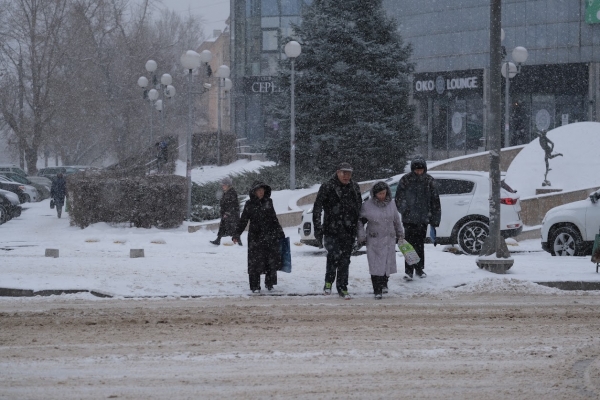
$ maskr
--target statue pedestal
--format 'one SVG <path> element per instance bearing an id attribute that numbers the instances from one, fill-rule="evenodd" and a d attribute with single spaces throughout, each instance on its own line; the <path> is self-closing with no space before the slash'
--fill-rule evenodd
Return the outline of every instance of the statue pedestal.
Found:
<path id="1" fill-rule="evenodd" d="M 550 187 L 546 186 L 548 187 L 540 188 L 536 188 L 536 195 L 538 195 L 552 193 L 562 192 L 563 189 L 558 188 L 554 188 Z"/>

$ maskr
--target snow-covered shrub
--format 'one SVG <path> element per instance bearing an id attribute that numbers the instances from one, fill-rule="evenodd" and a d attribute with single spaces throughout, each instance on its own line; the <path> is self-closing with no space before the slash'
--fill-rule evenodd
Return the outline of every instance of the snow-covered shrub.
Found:
<path id="1" fill-rule="evenodd" d="M 115 174 L 86 172 L 72 175 L 67 178 L 67 184 L 70 207 L 71 224 L 84 228 L 91 224 L 98 222 L 119 223 L 128 222 L 137 227 L 149 228 L 153 226 L 164 228 L 179 226 L 184 219 L 186 204 L 186 177 L 173 175 L 127 176 L 119 176 Z"/>

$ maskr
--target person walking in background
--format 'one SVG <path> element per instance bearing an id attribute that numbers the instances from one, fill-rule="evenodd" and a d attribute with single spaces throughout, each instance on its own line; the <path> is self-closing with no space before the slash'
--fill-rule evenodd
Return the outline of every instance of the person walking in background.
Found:
<path id="1" fill-rule="evenodd" d="M 168 161 L 168 143 L 164 140 L 156 143 L 155 146 L 156 150 L 156 154 L 157 172 L 159 173 L 164 172 L 165 167 Z"/>
<path id="2" fill-rule="evenodd" d="M 351 179 L 353 170 L 349 163 L 344 162 L 339 165 L 335 175 L 329 180 L 320 186 L 313 208 L 313 222 L 315 239 L 320 243 L 324 244 L 327 254 L 324 294 L 330 295 L 334 281 L 338 292 L 341 297 L 350 298 L 348 291 L 348 280 L 350 260 L 357 232 L 358 219 L 362 203 L 362 199 L 359 186 Z M 324 222 L 321 223 L 322 213 Z"/>
<path id="3" fill-rule="evenodd" d="M 401 218 L 393 201 L 390 188 L 385 182 L 377 182 L 371 190 L 371 198 L 362 205 L 358 226 L 358 245 L 367 244 L 367 257 L 375 298 L 382 299 L 382 294 L 387 293 L 388 279 L 390 275 L 397 272 L 396 259 L 396 243 L 404 238 L 404 231 Z"/>
<path id="4" fill-rule="evenodd" d="M 66 181 L 62 172 L 59 172 L 54 180 L 53 180 L 51 188 L 51 198 L 53 201 L 56 208 L 58 218 L 61 218 L 62 210 L 65 201 L 66 193 Z"/>
<path id="5" fill-rule="evenodd" d="M 403 176 L 399 182 L 395 197 L 396 206 L 401 215 L 405 232 L 405 238 L 414 248 L 420 258 L 419 264 L 411 265 L 405 262 L 405 272 L 404 279 L 410 282 L 413 278 L 413 270 L 421 279 L 427 276 L 424 270 L 425 266 L 424 243 L 428 224 L 435 228 L 439 226 L 441 218 L 441 206 L 437 186 L 433 177 L 427 173 L 427 165 L 425 159 L 421 156 L 417 156 L 411 162 L 411 172 Z"/>
<path id="6" fill-rule="evenodd" d="M 220 182 L 223 193 L 220 202 L 220 213 L 221 219 L 216 239 L 209 242 L 215 245 L 219 245 L 222 237 L 234 235 L 239 221 L 239 202 L 237 193 L 233 187 L 232 179 L 229 177 L 224 177 Z M 241 240 L 238 240 L 238 244 L 242 246 Z"/>
<path id="7" fill-rule="evenodd" d="M 260 281 L 260 275 L 265 273 L 265 286 L 269 291 L 273 290 L 273 286 L 277 284 L 277 271 L 281 268 L 282 262 L 280 250 L 280 241 L 285 235 L 276 215 L 271 197 L 271 187 L 260 181 L 255 181 L 249 193 L 250 198 L 245 205 L 233 237 L 233 243 L 240 243 L 240 237 L 249 222 L 250 224 L 248 231 L 248 269 L 250 289 L 253 293 L 260 293 L 261 288 Z"/>

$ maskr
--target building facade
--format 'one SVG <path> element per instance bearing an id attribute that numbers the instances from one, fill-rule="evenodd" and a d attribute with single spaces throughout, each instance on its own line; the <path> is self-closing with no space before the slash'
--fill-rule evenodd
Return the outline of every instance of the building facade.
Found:
<path id="1" fill-rule="evenodd" d="M 234 86 L 232 93 L 233 109 L 233 125 L 238 138 L 246 138 L 249 145 L 257 143 L 273 135 L 279 135 L 278 122 L 270 116 L 266 109 L 272 94 L 281 90 L 274 82 L 272 78 L 277 72 L 278 62 L 286 57 L 283 50 L 285 38 L 293 36 L 292 24 L 299 24 L 303 7 L 313 2 L 310 0 L 231 0 L 232 66 L 232 78 Z"/>
<path id="2" fill-rule="evenodd" d="M 430 2 L 411 0 L 384 0 L 384 6 L 390 16 L 398 20 L 400 33 L 405 41 L 412 44 L 415 72 L 412 78 L 412 100 L 417 110 L 416 117 L 422 138 L 420 151 L 430 159 L 441 159 L 480 151 L 486 148 L 486 108 L 488 93 L 490 0 L 461 0 Z M 505 32 L 503 43 L 509 62 L 512 50 L 519 45 L 527 48 L 529 56 L 509 85 L 508 130 L 504 147 L 527 143 L 536 137 L 536 132 L 579 121 L 597 121 L 600 109 L 600 7 L 600 0 L 504 0 L 502 4 L 502 26 Z M 290 23 L 299 23 L 302 7 L 312 2 L 308 0 L 232 0 L 232 62 L 234 66 L 234 128 L 238 137 L 247 137 L 251 143 L 277 133 L 277 122 L 269 116 L 264 107 L 271 93 L 287 88 L 277 88 L 270 79 L 276 72 L 277 61 L 284 57 L 282 40 L 292 34 Z M 507 95 L 502 87 L 503 99 Z"/>

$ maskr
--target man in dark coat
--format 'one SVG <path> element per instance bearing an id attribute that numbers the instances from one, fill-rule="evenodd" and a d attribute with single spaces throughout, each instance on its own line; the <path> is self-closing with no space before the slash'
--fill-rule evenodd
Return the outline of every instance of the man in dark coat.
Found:
<path id="1" fill-rule="evenodd" d="M 220 200 L 220 211 L 221 219 L 218 232 L 217 237 L 214 241 L 209 242 L 218 246 L 222 237 L 234 235 L 239 221 L 239 205 L 237 193 L 233 187 L 232 179 L 229 177 L 225 177 L 220 182 L 223 194 Z M 242 247 L 242 242 L 238 240 L 238 244 Z"/>
<path id="2" fill-rule="evenodd" d="M 269 291 L 273 290 L 273 286 L 277 284 L 277 271 L 282 267 L 282 259 L 280 249 L 280 242 L 285 236 L 274 209 L 271 194 L 271 187 L 260 181 L 255 181 L 249 193 L 250 198 L 246 203 L 233 237 L 233 243 L 239 243 L 241 235 L 249 222 L 248 239 L 248 269 L 250 289 L 253 293 L 260 293 L 260 275 L 265 273 L 265 286 Z"/>
<path id="3" fill-rule="evenodd" d="M 322 184 L 318 192 L 313 209 L 313 222 L 315 239 L 320 243 L 324 244 L 327 254 L 324 294 L 331 294 L 332 286 L 335 280 L 339 296 L 349 298 L 348 291 L 348 280 L 350 259 L 357 234 L 358 220 L 362 203 L 362 199 L 359 186 L 352 179 L 352 167 L 347 163 L 341 163 L 338 167 L 336 174 L 328 181 Z M 321 223 L 321 216 L 324 212 L 323 223 Z"/>
<path id="4" fill-rule="evenodd" d="M 54 180 L 53 180 L 51 188 L 51 197 L 53 201 L 56 208 L 58 218 L 61 218 L 62 208 L 64 204 L 66 195 L 66 181 L 64 177 L 62 172 L 59 172 Z"/>
<path id="5" fill-rule="evenodd" d="M 413 270 L 421 279 L 426 277 L 424 270 L 425 265 L 424 244 L 428 224 L 435 228 L 439 226 L 441 218 L 441 206 L 437 186 L 433 177 L 427 173 L 427 165 L 425 159 L 421 156 L 417 156 L 411 162 L 411 172 L 403 176 L 399 182 L 395 197 L 397 209 L 401 213 L 405 234 L 405 239 L 413 246 L 420 258 L 420 262 L 415 265 L 410 265 L 405 262 L 405 280 L 410 281 L 413 277 Z"/>

